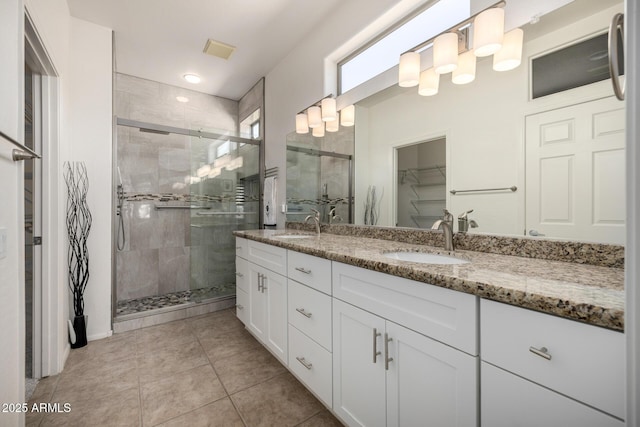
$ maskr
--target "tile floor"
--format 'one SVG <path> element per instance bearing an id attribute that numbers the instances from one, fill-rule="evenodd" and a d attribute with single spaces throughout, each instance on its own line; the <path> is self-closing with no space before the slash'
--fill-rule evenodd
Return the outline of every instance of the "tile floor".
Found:
<path id="1" fill-rule="evenodd" d="M 62 373 L 40 381 L 29 403 L 30 409 L 34 403 L 46 402 L 72 405 L 70 412 L 28 413 L 26 426 L 222 426 L 226 427 L 283 426 L 317 427 L 343 425 L 312 395 L 266 350 L 249 334 L 235 316 L 235 310 L 229 309 L 201 316 L 114 335 L 110 338 L 91 342 L 84 348 L 72 350 Z"/>

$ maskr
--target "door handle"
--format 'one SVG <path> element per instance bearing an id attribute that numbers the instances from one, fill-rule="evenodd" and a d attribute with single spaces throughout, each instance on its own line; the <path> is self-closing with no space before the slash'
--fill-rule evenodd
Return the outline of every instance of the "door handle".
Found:
<path id="1" fill-rule="evenodd" d="M 306 361 L 304 357 L 296 357 L 296 361 L 297 359 L 306 369 L 311 370 L 312 368 L 312 363 Z"/>
<path id="2" fill-rule="evenodd" d="M 303 315 L 304 316 L 311 319 L 312 313 L 306 312 L 304 308 L 296 308 L 296 311 Z"/>
<path id="3" fill-rule="evenodd" d="M 625 86 L 620 84 L 618 62 L 618 28 L 619 26 L 624 37 L 624 14 L 618 13 L 613 16 L 609 29 L 608 36 L 609 70 L 613 87 L 614 93 L 617 99 L 621 101 L 625 99 Z"/>
<path id="4" fill-rule="evenodd" d="M 545 236 L 545 234 L 540 233 L 536 230 L 532 229 L 529 231 L 529 235 L 535 237 L 541 236 Z"/>
<path id="5" fill-rule="evenodd" d="M 308 270 L 301 267 L 297 267 L 294 269 L 305 274 L 311 274 L 311 270 Z"/>
<path id="6" fill-rule="evenodd" d="M 548 353 L 548 349 L 546 347 L 542 347 L 539 349 L 530 346 L 529 351 L 547 360 L 551 360 L 552 358 L 551 354 Z"/>
<path id="7" fill-rule="evenodd" d="M 260 273 L 258 273 L 258 290 L 259 292 L 263 292 L 263 275 Z"/>

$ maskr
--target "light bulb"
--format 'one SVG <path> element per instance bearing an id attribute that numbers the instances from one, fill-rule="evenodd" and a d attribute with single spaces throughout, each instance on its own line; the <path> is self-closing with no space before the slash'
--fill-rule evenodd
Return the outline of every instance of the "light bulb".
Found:
<path id="1" fill-rule="evenodd" d="M 339 118 L 340 114 L 336 112 L 336 116 L 335 120 L 326 122 L 325 130 L 328 132 L 337 132 L 339 129 Z"/>
<path id="2" fill-rule="evenodd" d="M 308 126 L 313 129 L 314 128 L 318 127 L 322 124 L 323 124 L 321 117 L 321 108 L 318 106 L 312 106 L 307 109 L 308 122 Z"/>
<path id="3" fill-rule="evenodd" d="M 410 87 L 418 85 L 420 70 L 420 54 L 416 52 L 406 52 L 400 56 L 399 67 L 399 86 L 404 87 Z"/>
<path id="4" fill-rule="evenodd" d="M 340 113 L 341 120 L 340 123 L 341 125 L 346 127 L 353 126 L 355 123 L 355 106 L 353 105 L 349 105 L 341 110 Z"/>
<path id="5" fill-rule="evenodd" d="M 484 11 L 477 16 L 473 23 L 473 49 L 477 57 L 482 57 L 492 55 L 502 48 L 504 28 L 504 8 L 492 8 Z"/>
<path id="6" fill-rule="evenodd" d="M 325 125 L 323 121 L 321 124 L 321 125 L 316 127 L 312 129 L 312 135 L 315 137 L 324 137 L 325 133 Z"/>
<path id="7" fill-rule="evenodd" d="M 458 35 L 455 33 L 447 33 L 439 35 L 434 41 L 433 50 L 433 61 L 435 72 L 438 74 L 445 74 L 453 71 L 457 68 L 458 52 Z"/>
<path id="8" fill-rule="evenodd" d="M 511 70 L 519 66 L 521 62 L 523 42 L 523 30 L 519 28 L 515 28 L 504 35 L 502 48 L 494 54 L 493 61 L 493 69 L 496 71 L 506 71 Z"/>
<path id="9" fill-rule="evenodd" d="M 337 112 L 336 109 L 336 100 L 333 98 L 324 98 L 321 102 L 321 119 L 326 122 L 335 120 Z"/>
<path id="10" fill-rule="evenodd" d="M 305 134 L 309 132 L 308 120 L 307 119 L 307 114 L 301 113 L 296 115 L 296 133 L 301 134 Z"/>
<path id="11" fill-rule="evenodd" d="M 472 51 L 467 51 L 460 55 L 458 59 L 458 68 L 453 71 L 452 78 L 452 82 L 455 84 L 466 84 L 471 82 L 475 79 L 476 69 L 476 57 Z"/>
<path id="12" fill-rule="evenodd" d="M 430 68 L 420 73 L 420 80 L 418 92 L 420 96 L 430 96 L 438 94 L 440 75 L 435 72 L 434 68 Z"/>

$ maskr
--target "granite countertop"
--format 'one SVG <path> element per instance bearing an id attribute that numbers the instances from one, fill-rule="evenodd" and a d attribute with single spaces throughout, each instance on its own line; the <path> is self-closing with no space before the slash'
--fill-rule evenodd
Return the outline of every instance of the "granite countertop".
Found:
<path id="1" fill-rule="evenodd" d="M 319 236 L 298 231 L 284 230 L 251 230 L 233 232 L 237 236 L 368 269 L 475 295 L 481 297 L 567 318 L 618 331 L 624 330 L 624 269 L 607 267 L 464 250 L 448 252 L 436 247 L 370 238 L 323 233 Z M 383 253 L 395 251 L 415 251 L 451 255 L 469 260 L 469 264 L 447 265 L 425 264 L 396 260 L 385 257 Z M 308 234 L 309 238 L 288 239 L 277 236 L 285 234 Z"/>

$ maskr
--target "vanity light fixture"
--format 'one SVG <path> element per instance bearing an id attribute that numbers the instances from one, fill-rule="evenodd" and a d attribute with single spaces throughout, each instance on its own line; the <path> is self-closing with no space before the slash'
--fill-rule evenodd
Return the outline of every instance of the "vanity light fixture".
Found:
<path id="1" fill-rule="evenodd" d="M 197 84 L 200 83 L 201 79 L 198 75 L 189 73 L 188 74 L 184 74 L 183 77 L 186 81 L 193 84 Z"/>
<path id="2" fill-rule="evenodd" d="M 331 121 L 327 121 L 325 124 L 325 130 L 328 132 L 337 132 L 339 129 L 339 119 L 340 113 L 336 111 L 336 117 L 335 119 Z"/>
<path id="3" fill-rule="evenodd" d="M 296 133 L 301 134 L 307 134 L 311 128 L 313 137 L 323 137 L 325 132 L 337 132 L 341 125 L 346 127 L 355 125 L 355 108 L 352 104 L 337 112 L 336 98 L 330 95 L 310 106 L 296 115 Z"/>
<path id="4" fill-rule="evenodd" d="M 325 126 L 324 122 L 321 122 L 321 123 L 319 126 L 312 128 L 312 136 L 317 137 L 324 137 L 325 133 Z"/>
<path id="5" fill-rule="evenodd" d="M 340 114 L 341 116 L 341 125 L 347 127 L 353 126 L 355 123 L 355 106 L 353 105 L 349 105 L 341 110 Z"/>
<path id="6" fill-rule="evenodd" d="M 296 133 L 301 134 L 305 134 L 309 132 L 309 129 L 307 115 L 306 113 L 300 113 L 296 115 Z"/>
<path id="7" fill-rule="evenodd" d="M 452 73 L 452 80 L 454 84 L 464 84 L 472 82 L 475 78 L 476 70 L 476 57 L 494 55 L 494 71 L 508 71 L 520 65 L 522 52 L 523 32 L 518 28 L 504 34 L 504 9 L 506 1 L 502 0 L 476 14 L 434 37 L 418 45 L 400 55 L 399 68 L 399 86 L 404 87 L 415 86 L 417 81 L 419 94 L 425 96 L 435 95 L 438 91 L 439 81 L 436 77 L 443 74 Z M 420 52 L 432 46 L 433 62 L 433 68 L 423 71 L 417 78 L 415 69 L 420 70 Z M 471 33 L 473 37 L 473 47 L 469 42 Z"/>
<path id="8" fill-rule="evenodd" d="M 336 106 L 336 99 L 328 97 L 321 100 L 321 117 L 322 121 L 327 122 L 335 120 L 337 115 Z"/>
<path id="9" fill-rule="evenodd" d="M 523 40 L 523 30 L 519 28 L 515 28 L 504 35 L 503 44 L 502 48 L 494 54 L 493 61 L 493 69 L 496 71 L 507 71 L 518 67 L 521 63 Z"/>
<path id="10" fill-rule="evenodd" d="M 453 71 L 452 76 L 452 82 L 455 84 L 466 84 L 471 82 L 475 79 L 476 69 L 476 56 L 472 50 L 463 53 L 458 56 L 458 67 Z"/>
<path id="11" fill-rule="evenodd" d="M 321 108 L 315 105 L 308 108 L 307 111 L 308 124 L 309 128 L 316 129 L 314 128 L 319 127 L 324 124 L 322 120 L 321 113 Z"/>

